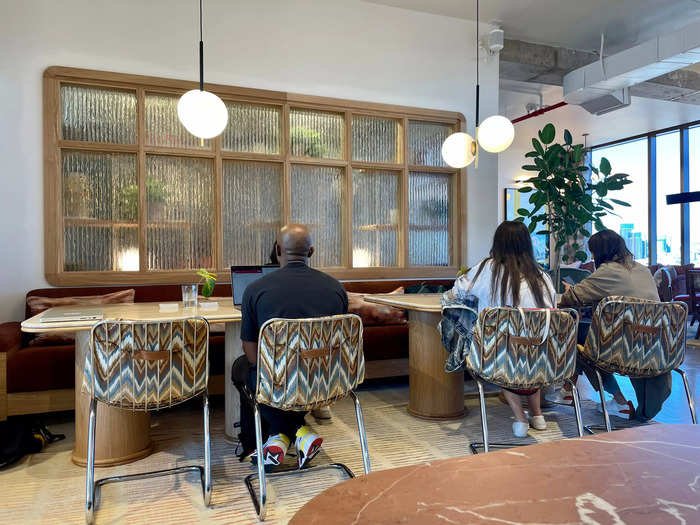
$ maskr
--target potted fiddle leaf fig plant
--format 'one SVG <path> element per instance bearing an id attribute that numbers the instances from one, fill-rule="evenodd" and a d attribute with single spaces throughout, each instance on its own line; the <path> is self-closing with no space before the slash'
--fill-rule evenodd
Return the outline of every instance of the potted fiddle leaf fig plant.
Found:
<path id="1" fill-rule="evenodd" d="M 216 275 L 202 268 L 203 269 L 198 270 L 197 274 L 200 278 L 199 285 L 201 285 L 201 295 L 206 298 L 211 297 L 216 283 Z"/>
<path id="2" fill-rule="evenodd" d="M 591 223 L 597 231 L 605 229 L 603 219 L 609 213 L 615 214 L 611 202 L 621 206 L 630 206 L 627 202 L 610 197 L 611 193 L 622 189 L 632 182 L 626 173 L 612 173 L 611 163 L 604 156 L 597 167 L 585 165 L 586 156 L 583 144 L 574 144 L 571 132 L 565 129 L 562 143 L 555 142 L 556 132 L 554 125 L 550 123 L 538 132 L 538 137 L 532 139 L 533 150 L 524 155 L 534 163 L 522 167 L 524 171 L 532 172 L 533 176 L 525 181 L 526 186 L 519 188 L 518 192 L 530 194 L 529 201 L 532 205 L 532 210 L 522 208 L 517 211 L 519 222 L 527 221 L 530 233 L 549 234 L 553 248 L 550 252 L 550 270 L 558 270 L 562 262 L 586 261 L 588 256 L 583 247 L 586 238 L 591 235 Z"/>

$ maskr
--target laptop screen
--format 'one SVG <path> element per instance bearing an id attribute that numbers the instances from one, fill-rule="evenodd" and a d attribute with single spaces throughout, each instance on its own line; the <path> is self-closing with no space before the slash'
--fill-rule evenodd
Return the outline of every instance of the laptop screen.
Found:
<path id="1" fill-rule="evenodd" d="M 231 266 L 231 277 L 233 304 L 237 306 L 241 305 L 244 292 L 248 285 L 261 277 L 279 269 L 279 265 L 269 266 Z"/>

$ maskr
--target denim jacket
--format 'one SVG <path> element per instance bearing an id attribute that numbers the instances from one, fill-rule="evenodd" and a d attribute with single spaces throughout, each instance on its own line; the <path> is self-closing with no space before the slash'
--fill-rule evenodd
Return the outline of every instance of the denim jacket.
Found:
<path id="1" fill-rule="evenodd" d="M 454 297 L 451 292 L 446 292 L 441 299 L 442 313 L 442 319 L 438 325 L 438 330 L 441 335 L 442 343 L 448 354 L 444 369 L 448 372 L 456 372 L 465 370 L 465 360 L 470 348 L 473 332 L 478 316 L 478 298 L 468 293 L 461 301 Z"/>

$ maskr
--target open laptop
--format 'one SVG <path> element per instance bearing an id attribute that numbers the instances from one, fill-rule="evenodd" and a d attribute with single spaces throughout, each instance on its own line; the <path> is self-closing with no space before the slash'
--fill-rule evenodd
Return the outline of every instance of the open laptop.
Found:
<path id="1" fill-rule="evenodd" d="M 75 321 L 98 320 L 103 320 L 103 310 L 98 308 L 82 308 L 76 307 L 76 308 L 69 310 L 54 312 L 48 312 L 40 318 L 40 322 L 44 323 L 55 322 L 68 322 Z"/>
<path id="2" fill-rule="evenodd" d="M 231 266 L 231 277 L 233 304 L 237 307 L 240 307 L 245 289 L 253 282 L 261 277 L 279 269 L 279 265 L 267 265 L 265 266 Z"/>

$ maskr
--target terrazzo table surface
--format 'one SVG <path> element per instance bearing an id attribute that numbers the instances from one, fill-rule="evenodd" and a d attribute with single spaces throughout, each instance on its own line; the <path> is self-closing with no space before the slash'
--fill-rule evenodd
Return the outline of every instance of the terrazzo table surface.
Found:
<path id="1" fill-rule="evenodd" d="M 700 426 L 658 424 L 576 439 L 570 439 L 381 471 L 346 481 L 327 490 L 303 506 L 290 523 L 299 525 L 372 523 L 377 524 L 532 524 L 683 524 L 700 523 Z"/>

